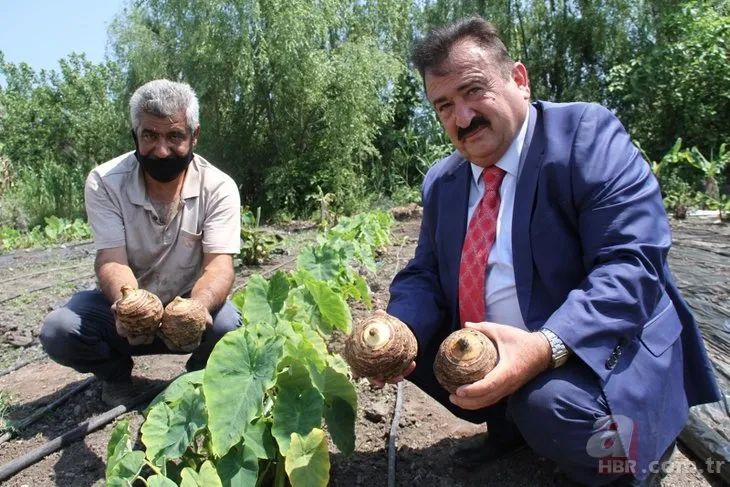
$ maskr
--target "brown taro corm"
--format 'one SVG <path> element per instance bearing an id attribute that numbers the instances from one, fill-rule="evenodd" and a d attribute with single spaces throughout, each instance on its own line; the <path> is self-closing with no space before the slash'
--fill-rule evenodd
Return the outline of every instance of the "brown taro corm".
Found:
<path id="1" fill-rule="evenodd" d="M 117 303 L 116 309 L 117 315 L 121 325 L 129 336 L 154 335 L 159 327 L 163 314 L 163 306 L 159 298 L 154 294 L 142 289 L 135 289 L 128 285 L 121 286 L 122 297 Z"/>
<path id="2" fill-rule="evenodd" d="M 451 334 L 442 342 L 434 362 L 434 374 L 440 384 L 450 393 L 455 393 L 456 389 L 463 385 L 470 384 L 482 379 L 495 367 L 498 360 L 498 354 L 495 346 L 491 340 L 481 332 L 471 329 L 461 329 Z"/>
<path id="3" fill-rule="evenodd" d="M 162 320 L 160 331 L 175 347 L 182 349 L 195 348 L 199 343 L 203 333 L 206 329 L 207 311 L 205 307 L 196 301 L 183 298 L 178 296 L 166 306 Z"/>
<path id="4" fill-rule="evenodd" d="M 388 380 L 401 375 L 415 358 L 417 353 L 417 340 L 407 325 L 394 317 L 383 313 L 376 313 L 358 324 L 347 339 L 344 353 L 345 359 L 350 366 L 354 376 Z"/>

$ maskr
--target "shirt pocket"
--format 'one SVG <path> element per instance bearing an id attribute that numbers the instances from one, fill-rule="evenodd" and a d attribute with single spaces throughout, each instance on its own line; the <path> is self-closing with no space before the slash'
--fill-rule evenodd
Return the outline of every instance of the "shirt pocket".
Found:
<path id="1" fill-rule="evenodd" d="M 180 241 L 179 245 L 180 251 L 180 260 L 178 261 L 181 267 L 194 267 L 198 265 L 202 262 L 202 244 L 203 232 L 195 233 L 182 229 L 181 228 L 179 236 Z"/>

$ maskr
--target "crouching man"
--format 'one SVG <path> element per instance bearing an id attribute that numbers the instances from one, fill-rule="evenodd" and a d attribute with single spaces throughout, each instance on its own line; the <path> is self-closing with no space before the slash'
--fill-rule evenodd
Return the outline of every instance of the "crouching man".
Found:
<path id="1" fill-rule="evenodd" d="M 93 373 L 102 380 L 102 400 L 110 407 L 125 403 L 139 392 L 131 380 L 132 356 L 171 353 L 193 353 L 185 365 L 188 371 L 203 369 L 214 346 L 223 335 L 241 325 L 240 313 L 226 299 L 234 281 L 233 256 L 240 250 L 240 200 L 237 186 L 230 177 L 193 152 L 200 132 L 198 99 L 189 85 L 156 79 L 140 87 L 130 99 L 130 112 L 135 151 L 117 157 L 93 169 L 86 180 L 85 203 L 96 249 L 95 270 L 98 282 L 97 290 L 77 293 L 64 307 L 50 313 L 43 324 L 40 339 L 45 350 L 54 361 L 84 373 Z M 181 349 L 159 333 L 131 336 L 125 330 L 116 311 L 124 284 L 156 294 L 165 306 L 177 296 L 189 298 L 192 305 L 207 316 L 207 327 L 199 341 Z"/>

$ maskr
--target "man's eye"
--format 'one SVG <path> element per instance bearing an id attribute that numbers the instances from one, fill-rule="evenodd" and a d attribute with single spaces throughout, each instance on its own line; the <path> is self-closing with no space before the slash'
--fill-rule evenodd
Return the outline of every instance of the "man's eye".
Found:
<path id="1" fill-rule="evenodd" d="M 184 138 L 182 134 L 172 134 L 170 137 L 172 140 L 178 142 L 183 140 Z"/>
<path id="2" fill-rule="evenodd" d="M 443 104 L 437 107 L 437 111 L 440 113 L 444 113 L 449 109 L 451 108 L 452 104 L 448 103 L 447 104 Z"/>
<path id="3" fill-rule="evenodd" d="M 482 88 L 480 87 L 474 87 L 468 90 L 469 95 L 470 94 L 478 94 L 482 92 Z"/>
<path id="4" fill-rule="evenodd" d="M 150 141 L 155 139 L 156 138 L 155 134 L 148 132 L 146 132 L 142 134 L 142 138 L 145 140 Z"/>

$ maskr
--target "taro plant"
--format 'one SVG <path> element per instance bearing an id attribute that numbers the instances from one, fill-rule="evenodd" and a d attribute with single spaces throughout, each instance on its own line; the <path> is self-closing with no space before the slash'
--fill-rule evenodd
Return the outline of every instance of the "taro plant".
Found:
<path id="1" fill-rule="evenodd" d="M 243 265 L 261 265 L 268 259 L 271 251 L 278 241 L 276 236 L 272 233 L 263 230 L 260 226 L 261 212 L 261 208 L 258 207 L 255 214 L 250 209 L 242 208 L 241 212 L 241 247 L 239 257 Z"/>
<path id="2" fill-rule="evenodd" d="M 346 365 L 339 355 L 329 352 L 325 340 L 335 330 L 349 332 L 352 319 L 338 280 L 346 263 L 341 249 L 347 247 L 334 232 L 328 244 L 320 243 L 318 259 L 300 258 L 296 270 L 288 273 L 279 271 L 268 280 L 258 275 L 252 276 L 244 289 L 231 299 L 242 311 L 244 326 L 224 336 L 214 349 L 205 369 L 180 376 L 146 410 L 146 419 L 140 430 L 144 452 L 132 450 L 128 426 L 122 422 L 116 426 L 108 445 L 107 485 L 129 485 L 141 478 L 148 486 L 232 486 L 285 485 L 313 487 L 326 485 L 329 479 L 329 449 L 325 426 L 330 439 L 343 454 L 348 455 L 354 450 L 354 428 L 356 412 L 356 393 Z M 364 233 L 355 232 L 351 241 L 364 246 Z M 382 229 L 368 226 L 368 233 L 377 229 L 378 241 L 383 240 Z"/>

